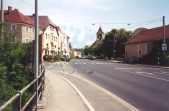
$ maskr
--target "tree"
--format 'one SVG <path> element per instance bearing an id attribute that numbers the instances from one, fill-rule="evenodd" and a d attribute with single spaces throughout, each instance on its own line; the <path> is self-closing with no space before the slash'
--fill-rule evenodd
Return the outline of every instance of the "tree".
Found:
<path id="1" fill-rule="evenodd" d="M 102 44 L 100 44 L 96 46 L 95 44 L 96 47 L 92 47 L 93 45 L 91 46 L 85 46 L 84 50 L 84 54 L 87 55 L 93 55 L 99 57 L 105 57 L 111 59 L 113 57 L 124 57 L 125 53 L 125 45 L 127 41 L 131 35 L 132 32 L 130 31 L 126 31 L 125 29 L 121 29 L 117 30 L 118 29 L 113 29 L 109 32 L 107 32 L 104 39 L 101 43 Z"/>
<path id="2" fill-rule="evenodd" d="M 117 29 L 112 29 L 112 31 L 108 32 L 106 35 L 101 48 L 103 49 L 103 52 L 105 56 L 109 58 L 114 57 L 124 57 L 125 53 L 125 44 L 129 38 L 131 34 L 131 32 L 129 31 L 124 30 L 126 29 L 122 29 L 116 30 Z"/>

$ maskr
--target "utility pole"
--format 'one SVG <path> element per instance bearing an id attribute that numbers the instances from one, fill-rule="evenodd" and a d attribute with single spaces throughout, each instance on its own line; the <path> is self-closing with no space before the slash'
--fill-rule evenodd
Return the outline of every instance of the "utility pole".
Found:
<path id="1" fill-rule="evenodd" d="M 35 0 L 35 15 L 34 19 L 35 23 L 34 21 L 35 25 L 34 23 L 35 27 L 35 46 L 34 44 L 35 48 L 35 54 L 34 52 L 35 56 L 34 54 L 35 60 L 35 66 L 34 64 L 35 68 L 34 67 L 35 71 L 35 75 L 36 79 L 38 79 L 39 73 L 39 24 L 38 9 L 38 0 Z M 37 109 L 38 99 L 38 80 L 36 83 L 36 107 Z"/>
<path id="2" fill-rule="evenodd" d="M 0 37 L 0 42 L 3 41 L 4 37 L 3 38 L 3 33 L 4 29 L 3 31 L 4 19 L 4 9 L 2 8 L 4 8 L 3 4 L 4 6 L 4 2 L 5 1 L 1 0 L 1 28 L 0 26 L 1 30 L 0 34 L 1 32 Z"/>
<path id="3" fill-rule="evenodd" d="M 163 34 L 164 38 L 163 43 L 166 43 L 166 39 L 165 26 L 165 16 L 163 16 Z"/>
<path id="4" fill-rule="evenodd" d="M 166 29 L 165 20 L 165 16 L 163 16 L 163 37 L 162 50 L 164 53 L 164 55 L 167 50 L 166 35 Z"/>

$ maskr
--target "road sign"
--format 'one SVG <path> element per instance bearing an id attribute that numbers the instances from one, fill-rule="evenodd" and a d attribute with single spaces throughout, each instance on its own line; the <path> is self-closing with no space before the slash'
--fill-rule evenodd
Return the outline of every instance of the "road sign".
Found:
<path id="1" fill-rule="evenodd" d="M 168 44 L 164 43 L 162 45 L 162 51 L 167 51 L 167 45 Z"/>

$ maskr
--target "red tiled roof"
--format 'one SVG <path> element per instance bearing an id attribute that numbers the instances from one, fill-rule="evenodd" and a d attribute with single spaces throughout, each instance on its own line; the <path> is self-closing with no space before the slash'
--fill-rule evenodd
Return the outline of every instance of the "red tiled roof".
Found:
<path id="1" fill-rule="evenodd" d="M 127 44 L 135 44 L 140 43 L 151 42 L 163 39 L 163 27 L 156 27 L 158 28 L 147 29 L 143 30 L 136 34 L 131 38 L 128 40 Z M 169 25 L 167 25 L 166 28 L 166 38 L 168 38 L 169 40 Z"/>
<path id="2" fill-rule="evenodd" d="M 44 30 L 47 26 L 51 25 L 55 27 L 57 27 L 49 18 L 48 16 L 39 16 L 39 25 L 41 30 Z M 28 16 L 33 20 L 34 18 L 34 16 Z"/>
<path id="3" fill-rule="evenodd" d="M 31 19 L 20 12 L 16 9 L 14 10 L 13 10 L 9 12 L 5 11 L 5 21 L 8 22 L 18 23 L 22 23 L 30 25 L 33 25 L 33 23 L 32 19 Z"/>

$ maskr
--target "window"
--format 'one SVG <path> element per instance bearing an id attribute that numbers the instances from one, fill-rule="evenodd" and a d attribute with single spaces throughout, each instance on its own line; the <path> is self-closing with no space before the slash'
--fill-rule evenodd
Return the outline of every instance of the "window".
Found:
<path id="1" fill-rule="evenodd" d="M 48 34 L 46 34 L 46 39 L 48 39 Z"/>
<path id="2" fill-rule="evenodd" d="M 25 43 L 28 43 L 29 41 L 29 39 L 27 39 L 26 38 Z"/>
<path id="3" fill-rule="evenodd" d="M 48 47 L 48 42 L 46 45 L 47 49 Z"/>
<path id="4" fill-rule="evenodd" d="M 15 42 L 16 37 L 14 35 L 12 39 L 14 39 L 11 41 Z"/>
<path id="5" fill-rule="evenodd" d="M 29 32 L 29 27 L 26 27 L 26 31 Z"/>
<path id="6" fill-rule="evenodd" d="M 11 24 L 11 31 L 14 32 L 16 31 L 17 27 L 17 25 L 15 24 Z"/>

